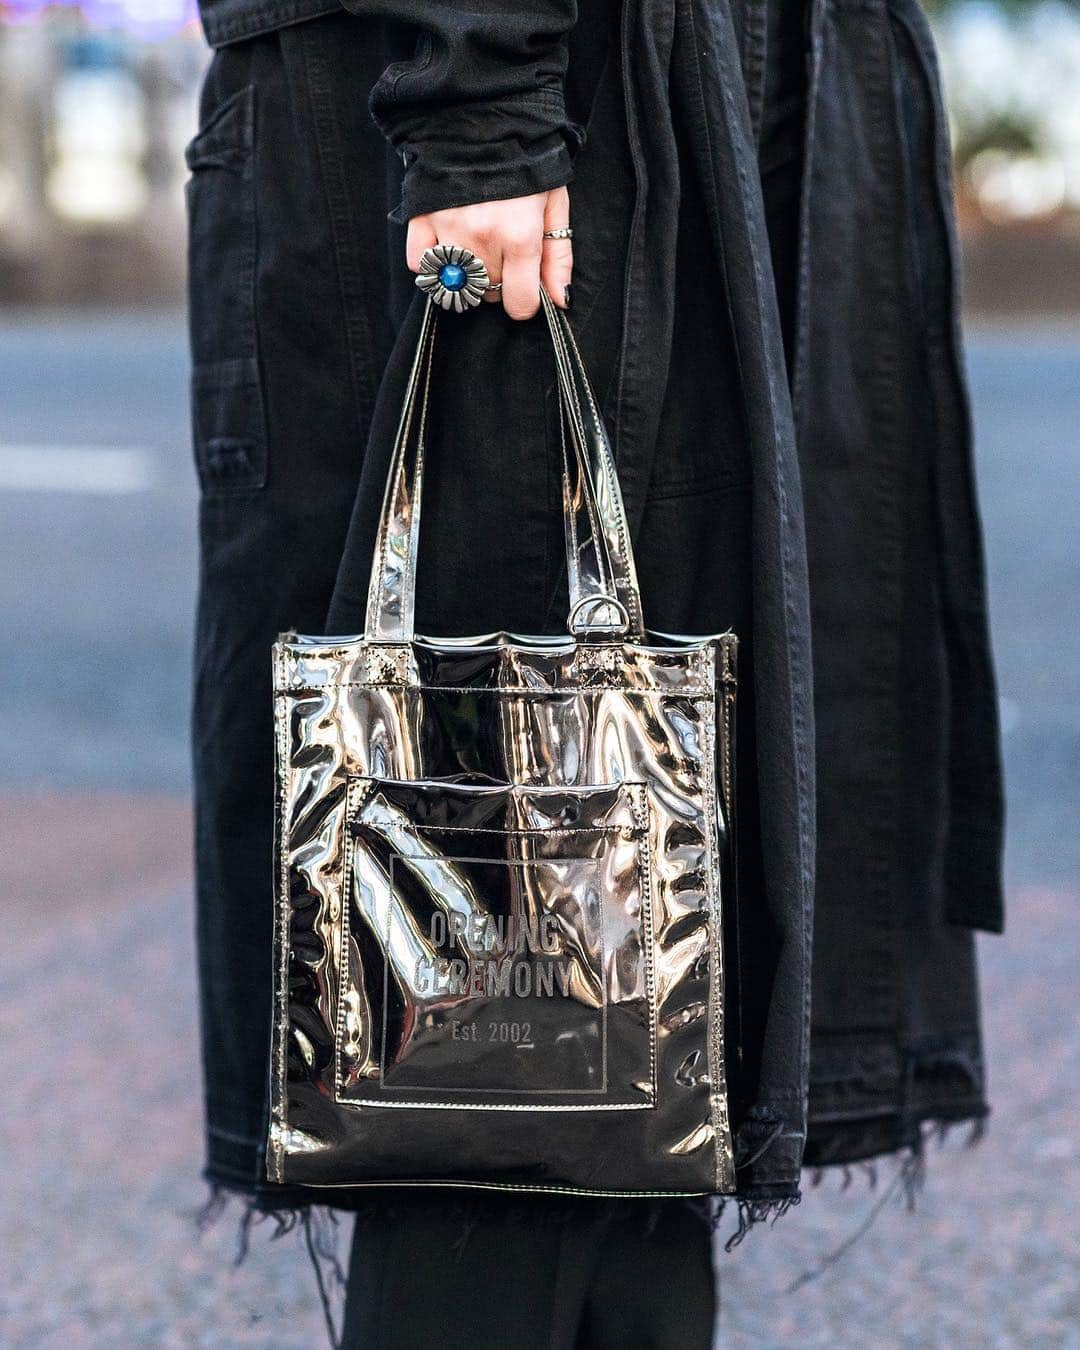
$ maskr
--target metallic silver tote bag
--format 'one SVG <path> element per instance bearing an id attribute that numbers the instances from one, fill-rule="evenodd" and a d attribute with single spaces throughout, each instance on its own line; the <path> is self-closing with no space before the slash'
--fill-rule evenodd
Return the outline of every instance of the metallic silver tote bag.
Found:
<path id="1" fill-rule="evenodd" d="M 268 1173 L 271 1180 L 317 1186 L 434 1185 L 624 1196 L 735 1192 L 725 1070 L 722 900 L 731 870 L 736 636 L 679 637 L 646 631 L 613 456 L 568 322 L 545 298 L 560 391 L 570 608 L 567 634 L 551 637 L 497 633 L 458 639 L 415 635 L 413 621 L 428 388 L 438 311 L 427 302 L 383 503 L 363 636 L 281 635 L 273 654 L 277 768 L 275 982 Z"/>

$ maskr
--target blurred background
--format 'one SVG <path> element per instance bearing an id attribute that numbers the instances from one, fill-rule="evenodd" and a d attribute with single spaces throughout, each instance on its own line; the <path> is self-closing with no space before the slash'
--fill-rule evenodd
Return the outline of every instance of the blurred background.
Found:
<path id="1" fill-rule="evenodd" d="M 235 1268 L 236 1212 L 198 1235 L 200 1124 L 193 975 L 187 720 L 194 561 L 195 485 L 188 443 L 183 285 L 183 146 L 194 131 L 198 85 L 207 55 L 188 0 L 88 0 L 83 4 L 0 3 L 0 618 L 10 638 L 0 656 L 0 878 L 6 939 L 0 948 L 0 1079 L 4 1084 L 0 1346 L 319 1346 L 325 1338 L 311 1271 L 295 1233 L 268 1243 L 272 1222 L 253 1229 L 250 1258 Z M 1076 916 L 1080 874 L 1080 8 L 1059 3 L 962 3 L 933 6 L 952 118 L 979 474 L 1004 725 L 1010 814 L 1008 935 L 980 940 L 993 1118 L 978 1149 L 953 1136 L 928 1150 L 928 1180 L 914 1215 L 900 1205 L 889 1166 L 844 1180 L 831 1172 L 780 1224 L 719 1259 L 722 1303 L 719 1346 L 1080 1346 L 1080 1239 L 1074 1215 L 1080 1164 L 1073 1095 L 1080 1078 Z M 829 1253 L 838 1259 L 792 1294 L 788 1287 Z"/>

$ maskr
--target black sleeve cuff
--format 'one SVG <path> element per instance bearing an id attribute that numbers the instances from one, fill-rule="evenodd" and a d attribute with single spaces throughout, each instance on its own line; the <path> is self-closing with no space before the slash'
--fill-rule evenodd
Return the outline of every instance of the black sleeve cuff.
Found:
<path id="1" fill-rule="evenodd" d="M 573 154 L 583 141 L 583 128 L 568 120 L 561 92 L 537 89 L 526 96 L 440 108 L 434 117 L 430 109 L 412 116 L 401 112 L 391 118 L 371 110 L 384 133 L 402 156 L 406 167 L 402 200 L 389 219 L 403 223 L 415 216 L 442 209 L 545 192 L 571 181 Z"/>

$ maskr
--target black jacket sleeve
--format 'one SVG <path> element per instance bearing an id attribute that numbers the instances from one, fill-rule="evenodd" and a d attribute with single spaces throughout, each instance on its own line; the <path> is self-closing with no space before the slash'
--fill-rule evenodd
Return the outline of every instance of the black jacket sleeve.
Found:
<path id="1" fill-rule="evenodd" d="M 390 219 L 401 221 L 438 209 L 541 192 L 567 183 L 572 175 L 572 154 L 582 140 L 582 130 L 567 117 L 563 88 L 567 57 L 567 37 L 576 19 L 576 0 L 341 0 L 346 9 L 358 14 L 393 19 L 416 25 L 420 31 L 415 57 L 389 66 L 372 90 L 369 107 L 379 128 L 402 157 L 406 168 L 402 201 Z"/>

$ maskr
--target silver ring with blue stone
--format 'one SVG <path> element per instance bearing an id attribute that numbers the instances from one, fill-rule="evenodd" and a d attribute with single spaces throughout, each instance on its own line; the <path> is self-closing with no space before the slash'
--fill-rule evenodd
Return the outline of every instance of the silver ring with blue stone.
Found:
<path id="1" fill-rule="evenodd" d="M 490 277 L 484 264 L 469 250 L 458 245 L 439 243 L 423 252 L 415 282 L 440 307 L 460 313 L 481 303 L 484 292 L 490 285 Z"/>

